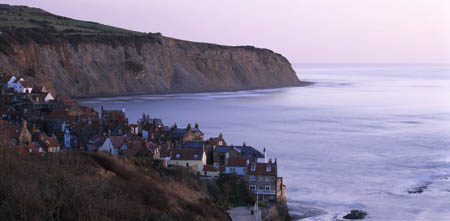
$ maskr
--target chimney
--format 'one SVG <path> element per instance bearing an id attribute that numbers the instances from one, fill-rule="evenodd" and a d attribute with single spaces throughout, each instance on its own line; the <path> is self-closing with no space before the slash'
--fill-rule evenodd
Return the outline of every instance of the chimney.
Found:
<path id="1" fill-rule="evenodd" d="M 187 130 L 190 131 L 191 131 L 191 126 L 190 122 L 187 126 Z"/>
<path id="2" fill-rule="evenodd" d="M 195 123 L 195 128 L 198 129 L 199 129 L 199 127 L 198 123 Z"/>
<path id="3" fill-rule="evenodd" d="M 277 159 L 276 157 L 274 163 L 277 164 Z"/>
<path id="4" fill-rule="evenodd" d="M 219 134 L 219 138 L 222 139 L 223 139 L 223 136 L 221 132 Z"/>
<path id="5" fill-rule="evenodd" d="M 243 141 L 243 146 L 246 147 L 246 143 L 244 142 Z"/>
<path id="6" fill-rule="evenodd" d="M 269 158 L 269 164 L 272 164 L 272 160 L 273 159 Z"/>
<path id="7" fill-rule="evenodd" d="M 265 146 L 263 150 L 264 154 L 264 163 L 266 163 L 266 155 L 267 157 L 266 153 L 266 149 Z"/>

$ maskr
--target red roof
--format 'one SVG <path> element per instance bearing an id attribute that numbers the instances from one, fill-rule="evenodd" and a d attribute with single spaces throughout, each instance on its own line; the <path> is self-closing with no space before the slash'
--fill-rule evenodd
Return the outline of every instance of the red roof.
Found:
<path id="1" fill-rule="evenodd" d="M 231 167 L 246 167 L 247 165 L 247 160 L 249 160 L 248 158 L 236 157 L 232 157 L 228 159 L 228 165 L 226 166 Z"/>
<path id="2" fill-rule="evenodd" d="M 275 163 L 253 163 L 248 165 L 247 174 L 252 175 L 262 175 L 277 176 L 277 164 Z M 252 167 L 255 166 L 254 170 L 252 170 Z M 267 169 L 270 168 L 270 170 Z"/>
<path id="3" fill-rule="evenodd" d="M 3 125 L 5 126 L 0 126 L 0 136 L 3 136 L 9 138 L 18 138 L 20 136 L 21 130 L 19 126 L 15 125 Z"/>
<path id="4" fill-rule="evenodd" d="M 197 160 L 201 161 L 202 159 L 203 154 L 202 150 L 194 149 L 176 149 L 172 151 L 171 160 Z"/>
<path id="5" fill-rule="evenodd" d="M 206 171 L 217 172 L 220 170 L 218 169 L 212 165 L 208 164 L 206 164 L 205 166 L 204 164 L 203 171 Z"/>
<path id="6" fill-rule="evenodd" d="M 59 143 L 56 138 L 52 137 L 45 137 L 47 138 L 43 138 L 42 141 L 45 145 L 45 146 L 50 147 L 58 147 L 59 145 Z"/>

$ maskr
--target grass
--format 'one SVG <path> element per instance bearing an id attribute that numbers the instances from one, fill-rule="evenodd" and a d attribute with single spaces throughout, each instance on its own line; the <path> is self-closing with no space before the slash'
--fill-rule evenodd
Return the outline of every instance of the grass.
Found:
<path id="1" fill-rule="evenodd" d="M 129 30 L 93 22 L 77 20 L 52 14 L 41 9 L 24 6 L 18 6 L 0 5 L 0 29 L 19 28 L 36 28 L 51 29 L 60 32 L 64 32 L 69 34 L 73 33 L 94 34 L 111 34 L 134 35 L 144 35 L 145 33 L 133 31 Z"/>
<path id="2" fill-rule="evenodd" d="M 186 171 L 176 169 L 165 169 L 160 167 L 158 162 L 147 159 L 129 159 L 118 157 L 112 157 L 106 154 L 71 151 L 44 155 L 19 155 L 16 151 L 0 150 L 0 217 L 4 220 L 166 220 L 228 220 L 227 216 L 223 210 L 216 207 L 207 194 L 201 190 L 201 181 Z"/>

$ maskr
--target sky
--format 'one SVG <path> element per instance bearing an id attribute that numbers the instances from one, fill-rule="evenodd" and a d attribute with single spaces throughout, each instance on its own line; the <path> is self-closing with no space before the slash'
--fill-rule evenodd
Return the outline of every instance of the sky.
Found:
<path id="1" fill-rule="evenodd" d="M 192 41 L 216 43 L 227 45 L 250 45 L 270 49 L 285 56 L 293 63 L 450 63 L 450 0 L 275 0 L 119 0 L 2 0 L 1 3 L 38 7 L 56 14 L 82 20 L 87 20 L 144 32 L 160 32 L 166 36 Z"/>

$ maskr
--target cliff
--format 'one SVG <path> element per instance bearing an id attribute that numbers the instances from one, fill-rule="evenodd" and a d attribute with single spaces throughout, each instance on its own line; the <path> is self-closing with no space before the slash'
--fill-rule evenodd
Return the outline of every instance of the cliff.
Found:
<path id="1" fill-rule="evenodd" d="M 3 32 L 0 38 L 0 72 L 10 73 L 26 77 L 55 91 L 59 95 L 80 97 L 192 92 L 215 91 L 228 91 L 248 89 L 273 88 L 291 86 L 298 86 L 304 84 L 297 77 L 288 60 L 282 56 L 267 49 L 261 49 L 249 46 L 234 47 L 192 42 L 165 37 L 159 34 L 147 34 L 122 31 L 121 29 L 112 31 L 100 25 L 88 30 L 88 25 L 69 26 L 61 28 L 62 23 L 68 25 L 67 18 L 61 19 L 57 16 L 53 19 L 48 19 L 46 12 L 40 11 L 45 17 L 34 17 L 25 21 L 30 21 L 28 25 L 23 27 L 14 23 L 10 26 L 0 26 Z M 25 17 L 33 11 L 29 8 L 19 9 L 9 6 L 8 10 Z"/>

